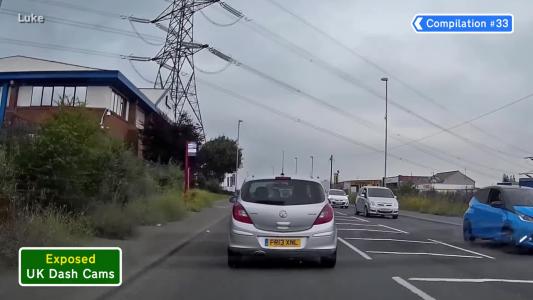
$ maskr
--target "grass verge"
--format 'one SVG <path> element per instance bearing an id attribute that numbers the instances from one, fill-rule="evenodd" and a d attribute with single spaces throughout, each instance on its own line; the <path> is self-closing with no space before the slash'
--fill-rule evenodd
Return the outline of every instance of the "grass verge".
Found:
<path id="1" fill-rule="evenodd" d="M 399 204 L 401 209 L 406 210 L 437 215 L 448 216 L 462 216 L 468 207 L 467 203 L 451 201 L 447 199 L 434 198 L 430 198 L 422 196 L 414 196 L 411 195 L 399 197 Z"/>

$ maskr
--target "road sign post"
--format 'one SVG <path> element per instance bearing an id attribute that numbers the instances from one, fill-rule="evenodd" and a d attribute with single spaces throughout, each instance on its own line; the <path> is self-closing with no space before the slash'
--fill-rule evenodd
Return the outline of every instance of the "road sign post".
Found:
<path id="1" fill-rule="evenodd" d="M 414 17 L 411 24 L 415 32 L 420 33 L 514 33 L 514 17 L 510 14 L 419 14 Z"/>

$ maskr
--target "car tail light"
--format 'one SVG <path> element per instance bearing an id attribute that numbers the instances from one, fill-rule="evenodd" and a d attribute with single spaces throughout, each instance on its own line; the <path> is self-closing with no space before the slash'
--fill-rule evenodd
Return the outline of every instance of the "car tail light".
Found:
<path id="1" fill-rule="evenodd" d="M 241 222 L 250 224 L 254 224 L 253 223 L 251 219 L 245 209 L 240 203 L 236 203 L 233 207 L 233 218 L 238 221 Z"/>
<path id="2" fill-rule="evenodd" d="M 326 204 L 315 221 L 313 225 L 317 225 L 327 223 L 331 221 L 332 221 L 334 213 L 333 208 L 329 205 L 331 204 Z"/>

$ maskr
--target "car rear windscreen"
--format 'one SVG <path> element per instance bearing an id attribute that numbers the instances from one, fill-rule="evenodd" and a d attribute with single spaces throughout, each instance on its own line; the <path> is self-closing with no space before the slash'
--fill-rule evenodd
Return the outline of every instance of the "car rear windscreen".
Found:
<path id="1" fill-rule="evenodd" d="M 504 199 L 507 205 L 512 206 L 533 206 L 533 189 L 529 188 L 521 188 L 519 189 L 503 189 L 503 193 Z"/>
<path id="2" fill-rule="evenodd" d="M 340 196 L 344 196 L 347 194 L 342 190 L 330 190 L 329 193 L 329 195 Z"/>
<path id="3" fill-rule="evenodd" d="M 394 195 L 391 190 L 387 189 L 377 188 L 369 188 L 369 197 L 373 197 L 390 198 L 394 198 Z"/>
<path id="4" fill-rule="evenodd" d="M 312 181 L 300 180 L 283 180 L 268 179 L 264 180 L 259 180 L 249 181 L 244 184 L 241 190 L 241 197 L 243 201 L 255 203 L 275 205 L 300 205 L 320 203 L 325 201 L 325 195 L 322 186 L 318 183 Z"/>

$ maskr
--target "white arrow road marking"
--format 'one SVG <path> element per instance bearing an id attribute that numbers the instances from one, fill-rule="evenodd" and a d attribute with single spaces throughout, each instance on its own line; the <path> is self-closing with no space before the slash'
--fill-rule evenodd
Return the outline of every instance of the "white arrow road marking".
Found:
<path id="1" fill-rule="evenodd" d="M 360 255 L 364 258 L 368 260 L 372 260 L 373 259 L 364 252 L 354 246 L 348 242 L 343 239 L 339 237 L 338 236 L 338 240 L 344 244 L 349 248 Z"/>
<path id="2" fill-rule="evenodd" d="M 426 300 L 437 300 L 426 293 L 416 287 L 400 277 L 393 277 L 391 278 L 399 284 L 411 291 L 413 293 L 419 296 L 421 299 Z"/>
<path id="3" fill-rule="evenodd" d="M 423 17 L 420 16 L 416 18 L 414 24 L 415 27 L 418 31 L 422 31 L 424 29 L 420 26 L 421 20 L 422 22 Z"/>

